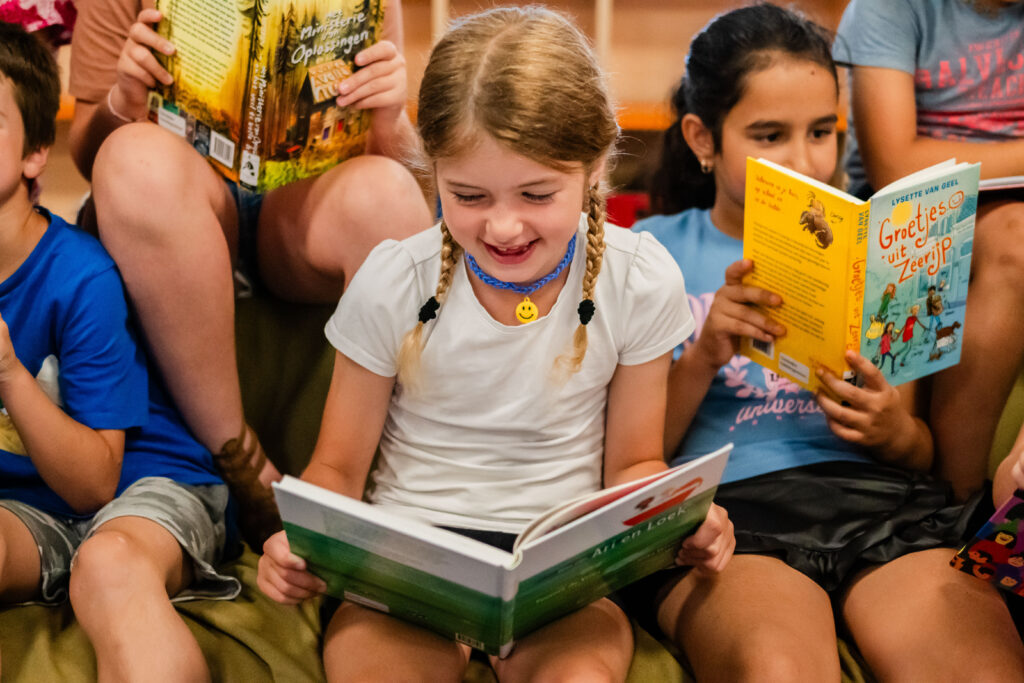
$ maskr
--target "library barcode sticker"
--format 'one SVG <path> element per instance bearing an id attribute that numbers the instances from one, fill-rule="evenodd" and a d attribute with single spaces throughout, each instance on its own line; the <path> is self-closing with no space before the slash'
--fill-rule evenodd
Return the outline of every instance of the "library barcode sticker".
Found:
<path id="1" fill-rule="evenodd" d="M 805 365 L 797 361 L 790 356 L 780 353 L 779 360 L 779 370 L 788 374 L 796 378 L 800 381 L 806 384 L 809 380 L 809 368 Z"/>
<path id="2" fill-rule="evenodd" d="M 160 126 L 184 138 L 186 131 L 186 123 L 185 118 L 164 108 L 157 109 L 157 121 Z"/>
<path id="3" fill-rule="evenodd" d="M 211 131 L 211 142 L 209 156 L 215 160 L 230 168 L 234 165 L 235 149 L 235 145 L 233 141 L 226 137 L 218 133 Z"/>
<path id="4" fill-rule="evenodd" d="M 774 359 L 775 355 L 773 342 L 758 340 L 760 339 L 751 338 L 751 344 L 754 350 L 770 358 Z"/>

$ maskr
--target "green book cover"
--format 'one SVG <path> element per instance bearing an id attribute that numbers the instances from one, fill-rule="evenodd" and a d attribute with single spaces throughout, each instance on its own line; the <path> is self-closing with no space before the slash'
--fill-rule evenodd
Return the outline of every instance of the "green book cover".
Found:
<path id="1" fill-rule="evenodd" d="M 355 54 L 380 39 L 384 9 L 382 0 L 156 0 L 156 7 L 165 15 L 157 30 L 176 46 L 172 56 L 157 55 L 175 82 L 150 94 L 150 117 L 163 127 L 182 136 L 223 175 L 261 193 L 299 179 L 319 175 L 338 163 L 363 151 L 370 123 L 370 111 L 340 108 L 334 103 L 338 84 L 353 73 Z"/>
<path id="2" fill-rule="evenodd" d="M 518 537 L 512 554 L 476 541 L 288 477 L 273 486 L 292 551 L 307 560 L 310 570 L 328 582 L 328 593 L 393 615 L 494 655 L 507 656 L 516 640 L 540 627 L 654 571 L 671 565 L 682 539 L 696 529 L 708 512 L 732 444 L 711 454 L 647 478 L 571 500 L 541 516 Z"/>

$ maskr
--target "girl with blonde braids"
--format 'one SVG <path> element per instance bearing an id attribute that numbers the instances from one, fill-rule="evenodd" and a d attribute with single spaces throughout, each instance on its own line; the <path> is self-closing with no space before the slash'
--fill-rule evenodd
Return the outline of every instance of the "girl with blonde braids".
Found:
<path id="1" fill-rule="evenodd" d="M 303 479 L 507 550 L 531 518 L 567 498 L 663 470 L 662 435 L 670 352 L 693 328 L 681 275 L 668 253 L 652 237 L 606 226 L 601 178 L 618 133 L 604 78 L 583 35 L 559 13 L 536 8 L 492 10 L 463 19 L 435 46 L 421 85 L 417 119 L 426 163 L 438 185 L 443 217 L 440 224 L 408 239 L 378 245 L 349 285 L 325 331 L 338 352 L 318 444 Z M 352 602 L 344 602 L 326 629 L 324 660 L 329 679 L 461 680 L 470 648 Z M 632 632 L 626 616 L 611 600 L 601 599 L 523 638 L 509 658 L 491 661 L 500 680 L 623 680 L 632 655 Z M 258 583 L 269 596 L 282 602 L 298 602 L 324 589 L 279 533 L 266 542 Z M 719 571 L 732 553 L 731 525 L 717 506 L 680 552 L 680 561 Z"/>

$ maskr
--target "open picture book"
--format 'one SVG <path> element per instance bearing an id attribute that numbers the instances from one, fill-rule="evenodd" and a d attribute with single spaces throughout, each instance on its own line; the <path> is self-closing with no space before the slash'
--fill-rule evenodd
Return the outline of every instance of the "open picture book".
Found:
<path id="1" fill-rule="evenodd" d="M 156 30 L 175 45 L 175 54 L 156 56 L 175 81 L 150 93 L 150 118 L 163 127 L 183 137 L 223 175 L 251 190 L 264 192 L 299 179 L 319 175 L 340 162 L 363 151 L 370 124 L 370 110 L 337 107 L 338 84 L 353 73 L 356 53 L 380 40 L 385 0 L 260 0 L 256 2 L 225 2 L 218 0 L 155 0 L 155 6 L 165 15 Z"/>
<path id="2" fill-rule="evenodd" d="M 956 554 L 950 562 L 953 567 L 994 584 L 1001 589 L 1019 595 L 1024 595 L 1024 491 L 1017 489 L 993 514 L 977 533 Z"/>
<path id="3" fill-rule="evenodd" d="M 289 476 L 273 486 L 291 551 L 306 560 L 310 571 L 325 580 L 332 595 L 383 611 L 494 655 L 507 656 L 517 639 L 638 579 L 673 564 L 683 538 L 693 532 L 705 518 L 732 447 L 731 443 L 715 452 L 651 476 L 566 501 L 537 518 L 519 536 L 511 553 L 414 519 L 394 514 Z"/>
<path id="4" fill-rule="evenodd" d="M 866 201 L 767 160 L 747 158 L 743 248 L 743 258 L 753 260 L 754 270 L 743 282 L 778 293 L 784 301 L 780 307 L 761 310 L 787 327 L 786 334 L 770 343 L 745 337 L 739 349 L 743 355 L 812 391 L 824 388 L 815 371 L 821 365 L 840 378 L 857 381 L 844 356 L 848 348 L 873 361 L 893 387 L 959 363 L 979 189 L 979 165 L 949 160 L 904 177 L 879 190 Z"/>

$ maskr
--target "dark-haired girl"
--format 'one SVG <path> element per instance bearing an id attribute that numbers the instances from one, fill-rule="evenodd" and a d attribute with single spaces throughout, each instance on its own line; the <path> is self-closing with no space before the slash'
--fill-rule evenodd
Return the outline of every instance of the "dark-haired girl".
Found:
<path id="1" fill-rule="evenodd" d="M 949 487 L 927 475 L 934 450 L 928 425 L 917 416 L 915 385 L 893 388 L 870 360 L 849 352 L 847 360 L 866 380 L 858 388 L 826 373 L 821 378 L 841 400 L 813 394 L 735 354 L 741 335 L 768 342 L 786 333 L 783 325 L 749 306 L 752 302 L 773 308 L 782 302 L 777 294 L 743 284 L 743 277 L 758 265 L 741 259 L 746 157 L 763 157 L 826 182 L 836 167 L 837 80 L 827 37 L 819 27 L 784 9 L 764 3 L 718 16 L 692 43 L 685 75 L 673 99 L 680 116 L 667 133 L 664 158 L 653 188 L 655 208 L 676 214 L 652 217 L 638 226 L 662 240 L 682 267 L 697 328 L 671 370 L 665 437 L 666 455 L 677 464 L 726 437 L 736 443 L 717 498 L 734 520 L 738 554 L 719 576 L 673 569 L 651 582 L 658 626 L 683 648 L 699 680 L 840 680 L 836 632 L 851 635 L 872 671 L 882 680 L 1024 680 L 1024 650 L 1002 600 L 993 587 L 947 566 L 973 507 L 953 503 Z"/>

